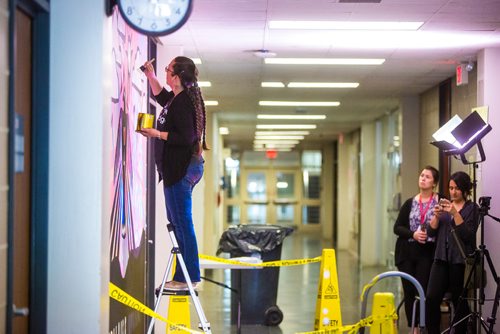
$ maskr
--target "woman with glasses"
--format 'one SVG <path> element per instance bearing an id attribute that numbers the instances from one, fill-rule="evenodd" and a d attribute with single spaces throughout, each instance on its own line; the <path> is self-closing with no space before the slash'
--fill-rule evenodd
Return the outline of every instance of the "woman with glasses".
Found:
<path id="1" fill-rule="evenodd" d="M 166 68 L 166 82 L 172 91 L 168 91 L 159 83 L 150 60 L 144 64 L 144 71 L 155 99 L 163 108 L 157 119 L 156 129 L 143 129 L 139 131 L 144 137 L 154 138 L 155 160 L 160 180 L 163 180 L 167 217 L 171 224 L 190 277 L 195 288 L 200 281 L 200 274 L 197 244 L 192 215 L 192 192 L 195 185 L 200 181 L 204 170 L 202 152 L 208 149 L 205 136 L 206 122 L 206 112 L 203 98 L 197 82 L 198 71 L 194 63 L 190 58 L 180 56 L 173 59 Z M 173 280 L 166 283 L 165 289 L 176 291 L 189 289 L 180 265 L 177 264 Z"/>

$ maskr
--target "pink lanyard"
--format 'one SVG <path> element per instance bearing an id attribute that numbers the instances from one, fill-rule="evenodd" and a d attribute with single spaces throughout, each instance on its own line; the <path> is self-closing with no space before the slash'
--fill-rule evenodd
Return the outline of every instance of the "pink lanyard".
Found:
<path id="1" fill-rule="evenodd" d="M 425 221 L 426 214 L 430 207 L 430 205 L 433 199 L 434 194 L 432 192 L 432 194 L 429 200 L 426 205 L 425 209 L 423 209 L 423 204 L 421 200 L 421 195 L 419 195 L 419 204 L 421 225 L 423 225 Z"/>

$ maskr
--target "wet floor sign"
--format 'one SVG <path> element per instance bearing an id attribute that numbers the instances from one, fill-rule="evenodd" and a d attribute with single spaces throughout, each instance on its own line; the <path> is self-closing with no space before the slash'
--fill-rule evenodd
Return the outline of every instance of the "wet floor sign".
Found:
<path id="1" fill-rule="evenodd" d="M 173 324 L 182 326 L 190 329 L 190 318 L 189 295 L 173 295 L 169 297 L 169 302 L 167 319 Z M 177 327 L 167 323 L 166 332 L 168 334 L 186 333 L 187 332 Z M 173 262 L 173 267 L 172 272 L 174 272 L 177 264 L 177 259 L 175 256 Z"/>
<path id="2" fill-rule="evenodd" d="M 167 320 L 176 325 L 180 325 L 187 328 L 191 328 L 190 325 L 190 315 L 189 300 L 189 296 L 178 296 L 174 295 L 169 297 L 169 304 Z M 167 322 L 167 327 L 166 334 L 183 333 L 187 332 L 177 327 L 171 325 Z"/>
<path id="3" fill-rule="evenodd" d="M 396 321 L 392 316 L 396 311 L 395 309 L 394 296 L 392 293 L 385 293 L 379 292 L 374 294 L 372 306 L 373 323 L 372 323 L 370 331 L 371 334 L 397 334 Z"/>
<path id="4" fill-rule="evenodd" d="M 322 258 L 320 270 L 320 276 L 318 284 L 318 290 L 314 329 L 319 330 L 327 329 L 331 330 L 342 327 L 340 302 L 337 273 L 336 258 L 334 249 L 324 249 L 322 253 Z"/>

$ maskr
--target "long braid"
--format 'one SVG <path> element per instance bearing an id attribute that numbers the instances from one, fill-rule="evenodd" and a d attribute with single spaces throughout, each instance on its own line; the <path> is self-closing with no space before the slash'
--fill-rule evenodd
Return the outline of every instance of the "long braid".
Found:
<path id="1" fill-rule="evenodd" d="M 181 78 L 181 82 L 189 97 L 195 109 L 195 129 L 198 139 L 201 143 L 201 147 L 204 151 L 209 149 L 206 143 L 206 111 L 204 101 L 199 87 L 197 83 L 197 76 L 198 72 L 193 62 L 190 58 L 180 56 L 175 58 L 174 68 L 174 72 Z"/>

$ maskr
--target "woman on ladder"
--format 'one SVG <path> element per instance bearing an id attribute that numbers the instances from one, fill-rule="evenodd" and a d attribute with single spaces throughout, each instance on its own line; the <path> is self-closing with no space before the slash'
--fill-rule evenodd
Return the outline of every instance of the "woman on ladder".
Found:
<path id="1" fill-rule="evenodd" d="M 150 60 L 144 64 L 144 71 L 156 101 L 164 108 L 158 117 L 156 129 L 143 129 L 139 132 L 146 137 L 155 138 L 155 160 L 160 180 L 163 180 L 167 217 L 172 226 L 190 278 L 195 288 L 200 281 L 200 274 L 197 243 L 192 216 L 192 190 L 202 177 L 204 168 L 203 150 L 208 150 L 205 137 L 206 121 L 205 105 L 197 81 L 198 71 L 194 63 L 190 58 L 180 56 L 173 59 L 165 69 L 166 73 L 166 82 L 173 90 L 169 92 L 159 83 Z M 172 281 L 166 282 L 165 289 L 176 291 L 188 290 L 188 286 L 180 265 L 177 265 Z"/>

